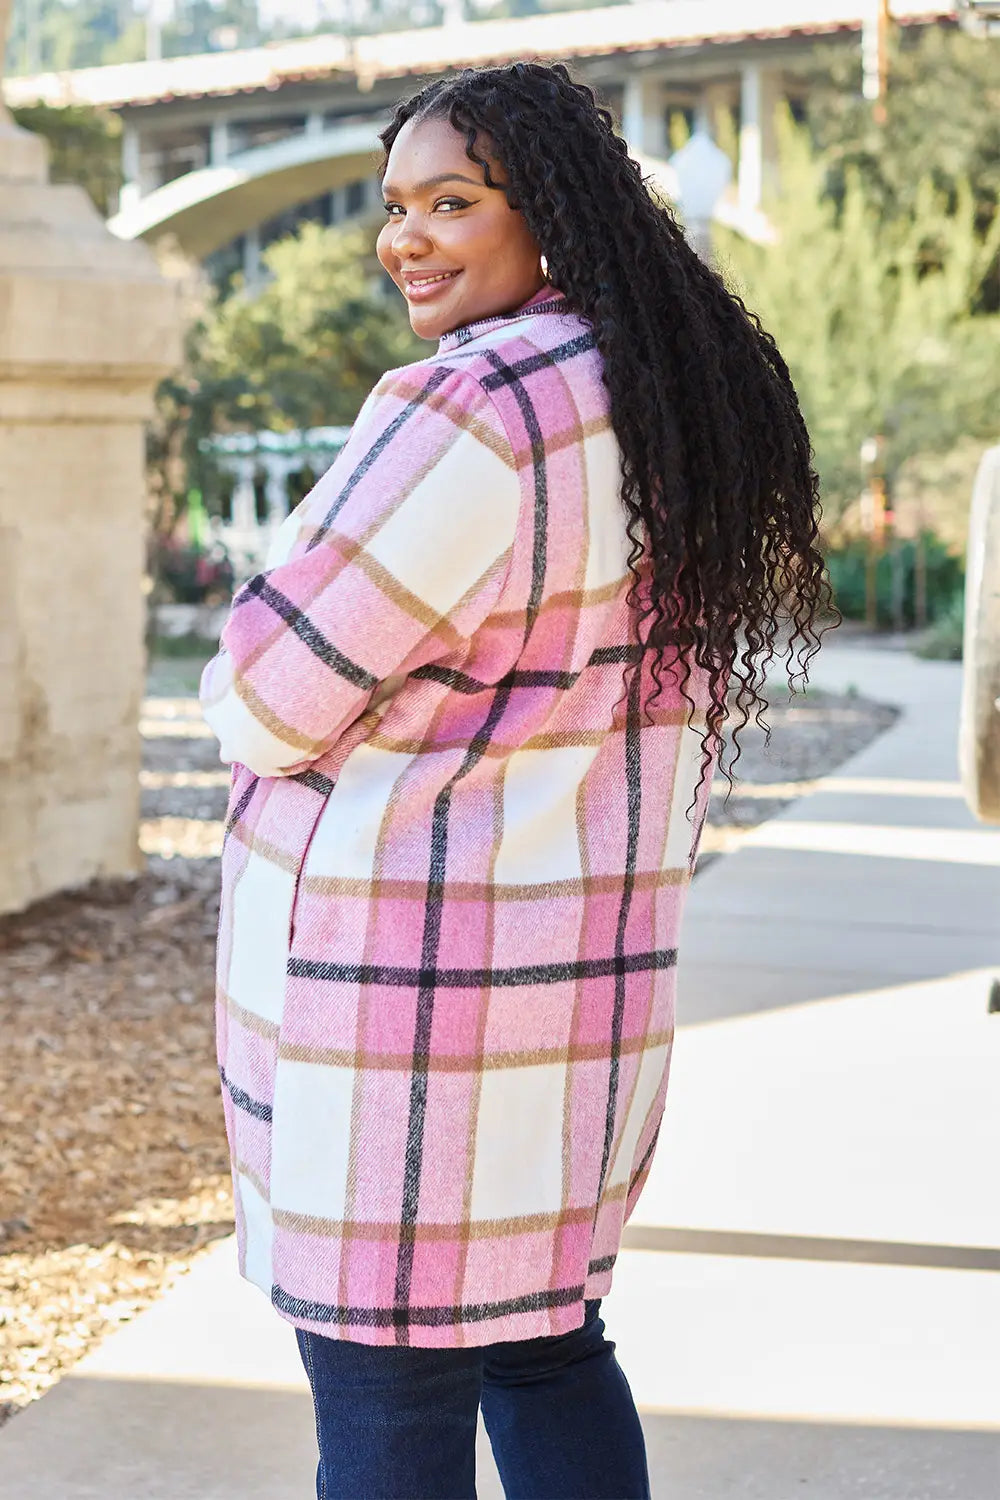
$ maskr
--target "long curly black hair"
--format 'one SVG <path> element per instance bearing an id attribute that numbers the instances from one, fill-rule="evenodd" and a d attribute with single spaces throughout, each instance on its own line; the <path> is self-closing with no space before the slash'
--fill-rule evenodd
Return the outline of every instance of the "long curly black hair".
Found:
<path id="1" fill-rule="evenodd" d="M 725 774 L 729 783 L 740 752 L 736 737 L 751 715 L 769 738 L 762 687 L 777 643 L 784 645 L 791 691 L 820 645 L 823 616 L 836 616 L 818 542 L 819 495 L 810 442 L 787 365 L 758 319 L 689 245 L 670 208 L 654 195 L 593 91 L 558 64 L 519 63 L 464 71 L 430 84 L 399 104 L 381 139 L 387 157 L 402 126 L 414 118 L 443 118 L 465 137 L 468 156 L 523 215 L 547 262 L 549 280 L 591 324 L 603 363 L 612 423 L 620 446 L 624 505 L 641 657 L 650 652 L 652 686 L 646 711 L 661 691 L 664 662 L 677 663 L 686 700 L 691 658 L 708 673 L 709 701 L 701 777 L 723 748 L 722 728 L 732 712 L 734 753 Z M 489 156 L 504 169 L 506 185 L 490 176 Z"/>

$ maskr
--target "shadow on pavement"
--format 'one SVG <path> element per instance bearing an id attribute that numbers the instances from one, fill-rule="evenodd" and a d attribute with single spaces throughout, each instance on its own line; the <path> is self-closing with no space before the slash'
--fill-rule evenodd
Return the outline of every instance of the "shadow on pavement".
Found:
<path id="1" fill-rule="evenodd" d="M 266 1388 L 69 1376 L 45 1400 L 47 1422 L 39 1423 L 40 1406 L 27 1409 L 2 1434 L 4 1500 L 253 1500 L 308 1500 L 314 1492 L 314 1445 L 311 1406 L 306 1392 Z M 1000 1436 L 996 1432 L 747 1419 L 646 1411 L 642 1412 L 655 1500 L 867 1500 L 996 1500 L 1000 1470 Z M 502 1495 L 484 1431 L 479 1427 L 479 1500 L 501 1500 Z"/>

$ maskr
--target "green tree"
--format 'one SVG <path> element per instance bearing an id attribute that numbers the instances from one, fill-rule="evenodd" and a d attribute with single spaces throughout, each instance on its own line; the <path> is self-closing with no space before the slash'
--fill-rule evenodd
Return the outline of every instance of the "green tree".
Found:
<path id="1" fill-rule="evenodd" d="M 930 26 L 913 33 L 897 27 L 892 30 L 885 124 L 876 123 L 871 104 L 861 97 L 859 51 L 825 53 L 809 73 L 808 122 L 817 148 L 825 160 L 828 188 L 839 200 L 853 171 L 863 177 L 869 202 L 883 215 L 898 220 L 915 214 L 926 180 L 953 202 L 960 191 L 971 190 L 980 223 L 989 223 L 1000 205 L 1000 39 L 978 39 L 958 30 Z M 1000 287 L 994 279 L 986 294 L 995 309 Z"/>
<path id="2" fill-rule="evenodd" d="M 11 73 L 29 74 L 44 70 L 60 70 L 94 66 L 105 62 L 134 60 L 144 55 L 144 27 L 130 0 L 14 0 L 7 54 L 7 70 Z M 122 44 L 127 35 L 129 44 L 122 56 Z"/>
<path id="3" fill-rule="evenodd" d="M 113 211 L 122 179 L 121 166 L 120 122 L 116 116 L 81 105 L 59 107 L 37 104 L 11 111 L 18 125 L 46 139 L 49 149 L 51 181 L 62 183 L 77 183 L 85 188 L 105 218 Z"/>
<path id="4" fill-rule="evenodd" d="M 297 234 L 274 243 L 262 257 L 270 278 L 255 296 L 237 292 L 219 303 L 206 324 L 201 353 L 205 373 L 213 380 L 240 379 L 240 395 L 228 418 L 250 427 L 276 430 L 352 422 L 373 383 L 386 369 L 421 356 L 427 349 L 411 332 L 401 298 L 384 296 L 370 231 L 361 227 L 337 230 L 306 222 Z"/>
<path id="5" fill-rule="evenodd" d="M 169 534 L 182 512 L 189 487 L 200 489 L 210 502 L 218 489 L 218 475 L 201 442 L 213 434 L 227 431 L 286 430 L 352 423 L 370 389 L 385 371 L 426 355 L 428 347 L 411 332 L 402 299 L 393 291 L 386 297 L 369 227 L 326 229 L 308 222 L 298 234 L 271 245 L 263 257 L 270 279 L 254 296 L 238 288 L 224 299 L 202 287 L 189 301 L 191 319 L 185 367 L 159 389 L 157 418 L 149 442 L 154 530 Z"/>
<path id="6" fill-rule="evenodd" d="M 173 20 L 163 27 L 161 39 L 163 56 L 186 55 L 226 49 L 233 46 L 246 47 L 255 45 L 263 38 L 258 21 L 256 0 L 178 0 Z"/>
<path id="7" fill-rule="evenodd" d="M 856 166 L 846 168 L 839 198 L 829 194 L 827 161 L 811 147 L 807 132 L 786 115 L 779 121 L 781 194 L 768 206 L 778 243 L 762 247 L 727 232 L 719 235 L 720 257 L 729 278 L 774 335 L 790 367 L 812 435 L 829 514 L 836 515 L 858 494 L 860 442 L 878 432 L 885 436 L 890 479 L 914 453 L 945 451 L 963 437 L 994 435 L 1000 390 L 1000 315 L 974 312 L 979 287 L 1000 246 L 1000 213 L 985 223 L 969 182 L 957 177 L 947 193 L 926 178 L 913 187 L 910 212 L 897 218 L 883 214 L 878 195 Z"/>

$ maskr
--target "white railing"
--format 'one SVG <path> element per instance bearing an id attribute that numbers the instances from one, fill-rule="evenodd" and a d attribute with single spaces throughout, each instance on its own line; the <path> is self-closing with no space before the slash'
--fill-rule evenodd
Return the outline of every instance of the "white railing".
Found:
<path id="1" fill-rule="evenodd" d="M 317 477 L 328 469 L 348 438 L 350 427 L 322 427 L 281 433 L 267 431 L 219 435 L 202 441 L 202 451 L 212 455 L 220 468 L 235 480 L 227 516 L 210 516 L 208 524 L 211 537 L 225 547 L 233 563 L 238 584 L 262 567 L 271 541 L 293 506 L 288 481 L 307 467 Z M 264 499 L 263 516 L 258 501 L 258 485 L 263 484 Z"/>

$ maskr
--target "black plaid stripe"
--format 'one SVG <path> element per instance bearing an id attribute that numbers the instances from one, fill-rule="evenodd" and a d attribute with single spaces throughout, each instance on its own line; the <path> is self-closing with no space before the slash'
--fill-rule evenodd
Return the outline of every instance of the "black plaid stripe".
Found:
<path id="1" fill-rule="evenodd" d="M 660 1124 L 658 1123 L 651 1140 L 642 1157 L 640 1162 L 633 1172 L 628 1184 L 626 1192 L 626 1198 L 631 1194 L 652 1159 L 657 1143 L 660 1131 Z"/>
<path id="2" fill-rule="evenodd" d="M 333 779 L 311 768 L 287 778 L 293 780 L 328 798 L 332 793 L 336 784 Z"/>
<path id="3" fill-rule="evenodd" d="M 324 540 L 340 511 L 361 480 L 373 466 L 385 450 L 390 446 L 401 429 L 444 383 L 452 372 L 447 365 L 443 365 L 432 372 L 425 385 L 406 405 L 387 426 L 378 439 L 373 442 L 344 484 L 309 542 L 306 550 L 312 550 Z"/>
<path id="4" fill-rule="evenodd" d="M 247 810 L 260 783 L 260 778 L 253 776 L 250 782 L 241 795 L 226 821 L 224 833 L 226 837 L 240 821 Z"/>
<path id="5" fill-rule="evenodd" d="M 380 679 L 348 658 L 319 631 L 310 617 L 270 583 L 267 574 L 261 573 L 250 579 L 245 586 L 244 603 L 247 596 L 255 596 L 276 613 L 319 660 L 353 685 L 368 691 L 374 691 Z"/>
<path id="6" fill-rule="evenodd" d="M 674 948 L 625 953 L 622 937 L 615 955 L 604 958 L 564 960 L 552 963 L 490 968 L 435 968 L 431 962 L 418 968 L 412 967 L 315 960 L 293 957 L 288 960 L 288 977 L 354 985 L 377 985 L 424 990 L 437 989 L 478 989 L 484 986 L 507 988 L 548 984 L 614 976 L 619 981 L 629 974 L 669 969 L 676 964 L 678 950 Z"/>
<path id="7" fill-rule="evenodd" d="M 626 722 L 626 739 L 625 743 L 628 819 L 625 874 L 616 934 L 615 955 L 616 990 L 612 1024 L 609 1083 L 605 1133 L 594 1220 L 596 1227 L 613 1141 L 620 1071 L 621 1037 L 625 1006 L 625 937 L 635 880 L 641 805 L 640 687 L 639 675 L 635 674 L 630 686 Z"/>
<path id="8" fill-rule="evenodd" d="M 495 684 L 488 684 L 458 670 L 433 664 L 416 669 L 411 675 L 413 679 L 433 681 L 460 693 L 470 695 L 499 688 L 532 688 L 557 687 L 568 690 L 576 684 L 584 670 L 602 665 L 623 664 L 639 660 L 642 654 L 642 647 L 633 643 L 618 646 L 598 648 L 591 655 L 585 667 L 577 671 L 513 669 Z"/>
<path id="9" fill-rule="evenodd" d="M 494 376 L 498 377 L 495 388 L 508 387 L 514 395 L 524 422 L 530 445 L 535 496 L 531 585 L 526 613 L 527 617 L 522 650 L 527 646 L 542 601 L 547 555 L 548 531 L 548 478 L 544 437 L 537 413 L 520 376 L 516 376 L 495 350 L 486 350 L 484 356 L 493 367 Z M 536 368 L 556 362 L 547 354 Z M 484 376 L 482 382 L 485 389 L 490 376 Z"/>
<path id="10" fill-rule="evenodd" d="M 581 354 L 592 351 L 597 345 L 593 333 L 586 333 L 555 347 L 552 351 L 539 351 L 507 365 L 495 357 L 495 351 L 489 350 L 484 351 L 485 357 L 495 365 L 493 373 L 482 376 L 481 384 L 484 390 L 493 391 L 506 386 L 519 386 L 525 377 L 556 364 L 563 363 Z"/>
<path id="11" fill-rule="evenodd" d="M 585 1284 L 543 1290 L 515 1298 L 470 1304 L 420 1306 L 411 1304 L 378 1308 L 311 1301 L 293 1296 L 276 1283 L 271 1288 L 271 1302 L 278 1310 L 291 1318 L 320 1323 L 377 1328 L 396 1327 L 397 1338 L 407 1324 L 426 1327 L 439 1327 L 478 1322 L 572 1305 L 583 1298 Z M 607 1256 L 589 1263 L 588 1274 L 598 1274 L 612 1268 L 614 1257 Z"/>
<path id="12" fill-rule="evenodd" d="M 229 1079 L 224 1068 L 220 1066 L 219 1071 L 221 1080 L 234 1105 L 246 1113 L 268 1124 L 272 1124 L 272 1106 L 255 1099 Z"/>

